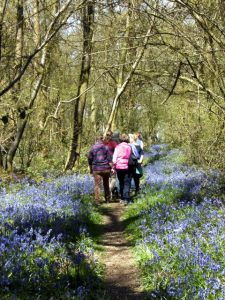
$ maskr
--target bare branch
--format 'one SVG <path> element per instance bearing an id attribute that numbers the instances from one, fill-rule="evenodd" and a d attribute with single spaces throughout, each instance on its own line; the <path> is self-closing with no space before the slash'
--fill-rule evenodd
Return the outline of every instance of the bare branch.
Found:
<path id="1" fill-rule="evenodd" d="M 184 76 L 180 76 L 180 79 L 187 81 L 192 84 L 198 87 L 198 86 L 204 91 L 211 95 L 213 97 L 213 101 L 220 110 L 225 114 L 225 107 L 221 106 L 215 99 L 216 98 L 222 100 L 224 100 L 223 97 L 220 96 L 216 94 L 211 90 L 208 88 L 207 88 L 200 83 L 195 81 L 192 79 L 188 77 Z"/>
<path id="2" fill-rule="evenodd" d="M 12 81 L 1 91 L 0 92 L 0 97 L 4 95 L 6 93 L 21 79 L 32 60 L 36 55 L 38 53 L 43 49 L 56 34 L 59 30 L 64 24 L 64 23 L 69 17 L 71 13 L 72 12 L 69 12 L 63 22 L 54 29 L 55 26 L 58 20 L 68 7 L 72 1 L 73 0 L 68 0 L 68 1 L 55 15 L 54 19 L 49 26 L 42 43 L 37 47 L 31 55 L 29 55 L 25 63 L 21 69 L 19 74 L 15 77 L 13 81 Z"/>
<path id="3" fill-rule="evenodd" d="M 165 104 L 170 97 L 173 93 L 179 79 L 181 73 L 181 69 L 182 63 L 181 61 L 179 64 L 177 73 L 174 83 L 170 92 L 166 99 L 161 103 L 161 105 Z"/>
<path id="4" fill-rule="evenodd" d="M 94 85 L 95 87 L 96 82 L 105 74 L 109 71 L 108 70 L 104 72 L 94 81 L 95 82 L 91 85 L 81 93 L 77 96 L 73 98 L 72 98 L 69 100 L 60 101 L 57 106 L 57 108 L 54 115 L 56 119 L 57 112 L 59 108 L 59 106 L 63 103 L 69 103 L 73 102 L 79 98 L 81 96 L 86 93 L 93 88 Z"/>

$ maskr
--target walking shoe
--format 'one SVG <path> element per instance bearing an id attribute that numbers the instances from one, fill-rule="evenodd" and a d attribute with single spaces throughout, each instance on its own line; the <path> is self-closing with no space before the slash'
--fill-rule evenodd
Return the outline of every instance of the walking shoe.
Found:
<path id="1" fill-rule="evenodd" d="M 119 196 L 118 188 L 116 187 L 114 187 L 112 191 L 112 198 L 117 199 Z"/>
<path id="2" fill-rule="evenodd" d="M 138 195 L 140 192 L 140 190 L 135 190 L 134 196 L 138 196 Z"/>
<path id="3" fill-rule="evenodd" d="M 124 205 L 127 205 L 128 203 L 128 201 L 126 200 L 120 200 L 120 203 Z"/>
<path id="4" fill-rule="evenodd" d="M 128 204 L 126 205 L 129 205 L 134 204 L 132 203 L 134 202 L 130 201 L 126 203 Z"/>

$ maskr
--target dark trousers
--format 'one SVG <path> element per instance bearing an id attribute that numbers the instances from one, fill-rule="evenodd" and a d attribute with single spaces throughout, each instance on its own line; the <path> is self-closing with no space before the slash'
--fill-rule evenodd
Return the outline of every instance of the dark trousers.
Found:
<path id="1" fill-rule="evenodd" d="M 95 189 L 94 187 L 95 194 L 95 198 L 96 202 L 100 202 L 101 183 L 103 181 L 104 194 L 106 202 L 109 202 L 111 197 L 111 194 L 109 186 L 110 170 L 105 170 L 107 171 L 93 171 L 93 173 L 95 184 Z"/>
<path id="2" fill-rule="evenodd" d="M 132 171 L 132 178 L 134 179 L 135 189 L 135 193 L 138 193 L 140 189 L 140 179 L 143 175 L 143 170 L 141 164 L 138 164 Z"/>
<path id="3" fill-rule="evenodd" d="M 134 180 L 135 187 L 135 191 L 136 193 L 139 192 L 140 188 L 140 181 L 141 175 L 140 174 L 136 174 L 135 171 L 132 175 L 132 177 Z"/>
<path id="4" fill-rule="evenodd" d="M 117 169 L 116 172 L 117 172 L 117 176 L 119 181 L 120 191 L 122 201 L 123 200 L 130 201 L 130 190 L 132 174 L 129 169 L 122 170 L 124 169 Z"/>

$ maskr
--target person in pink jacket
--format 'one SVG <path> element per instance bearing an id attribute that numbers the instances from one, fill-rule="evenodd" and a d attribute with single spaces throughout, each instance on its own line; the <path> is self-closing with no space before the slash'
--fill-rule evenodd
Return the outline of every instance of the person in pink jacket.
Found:
<path id="1" fill-rule="evenodd" d="M 130 196 L 130 188 L 132 175 L 132 171 L 130 169 L 128 165 L 129 158 L 131 154 L 131 148 L 129 144 L 129 136 L 125 134 L 120 135 L 121 143 L 117 145 L 114 151 L 112 162 L 113 162 L 113 169 L 116 171 L 119 182 L 120 189 L 121 199 L 124 203 L 127 203 L 131 201 Z"/>

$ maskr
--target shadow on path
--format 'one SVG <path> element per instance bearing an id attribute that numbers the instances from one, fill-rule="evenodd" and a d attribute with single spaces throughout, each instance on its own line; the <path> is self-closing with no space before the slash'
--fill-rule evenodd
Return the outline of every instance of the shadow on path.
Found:
<path id="1" fill-rule="evenodd" d="M 132 254 L 131 244 L 125 238 L 124 229 L 125 231 L 125 223 L 121 220 L 121 216 L 124 210 L 124 206 L 119 203 L 111 203 L 99 207 L 103 215 L 104 221 L 100 229 L 103 238 L 99 241 L 99 245 L 104 248 L 103 261 L 106 270 L 105 279 L 105 285 L 108 298 L 113 300 L 146 299 L 145 293 L 141 289 L 139 280 L 140 276 Z"/>

